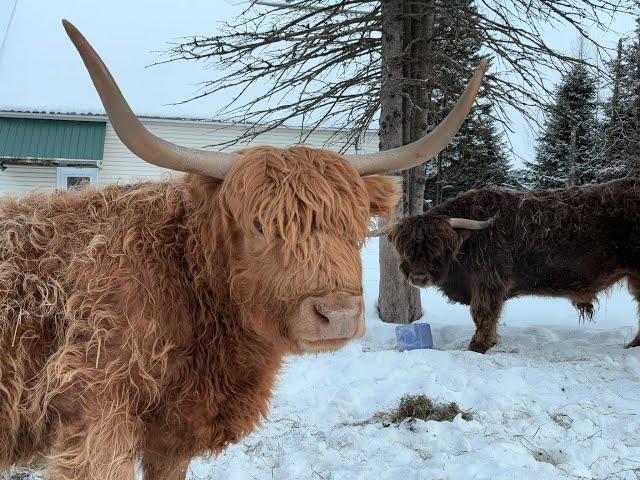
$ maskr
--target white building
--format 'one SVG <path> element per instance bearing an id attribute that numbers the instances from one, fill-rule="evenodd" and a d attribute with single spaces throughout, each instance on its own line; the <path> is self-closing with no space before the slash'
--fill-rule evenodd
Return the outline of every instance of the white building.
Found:
<path id="1" fill-rule="evenodd" d="M 61 26 L 60 18 L 68 18 L 87 36 L 113 73 L 134 110 L 153 133 L 171 142 L 190 147 L 201 148 L 235 139 L 243 132 L 243 126 L 224 123 L 210 116 L 223 105 L 225 98 L 206 97 L 197 102 L 177 103 L 194 95 L 200 82 L 216 74 L 193 62 L 165 64 L 150 68 L 145 68 L 161 59 L 161 51 L 166 50 L 168 43 L 185 36 L 214 33 L 217 21 L 234 14 L 233 7 L 209 0 L 190 0 L 188 11 L 182 3 L 168 0 L 148 0 L 99 2 L 20 0 L 4 0 L 0 5 L 0 169 L 0 194 L 72 186 L 81 180 L 104 183 L 125 182 L 170 174 L 166 170 L 147 164 L 133 155 L 122 145 L 104 114 L 104 110 L 80 59 Z M 260 136 L 251 144 L 292 145 L 300 142 L 302 131 L 293 127 L 276 129 Z M 332 131 L 318 131 L 305 140 L 305 144 L 330 148 Z M 363 147 L 364 152 L 377 149 L 377 137 L 372 134 Z"/>

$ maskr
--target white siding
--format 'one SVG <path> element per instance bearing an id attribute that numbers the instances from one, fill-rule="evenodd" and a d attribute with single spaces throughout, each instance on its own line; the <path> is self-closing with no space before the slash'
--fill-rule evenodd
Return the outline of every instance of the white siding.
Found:
<path id="1" fill-rule="evenodd" d="M 0 171 L 0 194 L 15 193 L 21 193 L 34 190 L 45 190 L 55 188 L 57 180 L 55 167 L 12 166 L 10 164 L 5 171 Z"/>
<path id="2" fill-rule="evenodd" d="M 134 155 L 121 143 L 111 125 L 107 123 L 105 142 L 104 160 L 100 172 L 100 183 L 129 182 L 141 179 L 150 179 L 161 178 L 174 172 L 148 164 Z M 166 140 L 186 147 L 199 148 L 222 143 L 238 137 L 243 131 L 240 126 L 222 125 L 206 123 L 158 120 L 144 120 L 143 122 L 151 132 Z M 300 137 L 300 131 L 295 129 L 281 128 L 266 133 L 260 136 L 248 145 L 271 145 L 284 147 L 299 143 Z M 317 131 L 304 142 L 306 145 L 324 148 L 339 148 L 329 143 L 331 132 Z M 377 150 L 377 135 L 370 135 L 362 150 L 368 152 Z M 228 147 L 226 151 L 233 151 L 233 147 Z"/>
<path id="3" fill-rule="evenodd" d="M 105 137 L 104 158 L 99 171 L 99 182 L 103 184 L 108 183 L 127 183 L 147 179 L 157 179 L 173 174 L 174 172 L 148 164 L 131 153 L 120 141 L 110 123 L 107 123 Z M 189 147 L 202 148 L 208 145 L 218 144 L 238 137 L 243 131 L 241 127 L 200 122 L 177 121 L 146 119 L 142 121 L 153 133 L 170 142 Z M 25 192 L 36 189 L 41 190 L 56 188 L 56 167 L 8 166 L 6 171 L 0 173 L 0 194 Z M 249 145 L 271 145 L 284 147 L 300 143 L 300 131 L 295 129 L 279 128 L 260 136 Z M 306 140 L 304 144 L 321 148 L 338 149 L 337 145 L 329 143 L 332 132 L 317 131 Z M 377 135 L 371 134 L 361 151 L 368 152 L 377 151 Z M 233 151 L 232 146 L 227 151 Z"/>

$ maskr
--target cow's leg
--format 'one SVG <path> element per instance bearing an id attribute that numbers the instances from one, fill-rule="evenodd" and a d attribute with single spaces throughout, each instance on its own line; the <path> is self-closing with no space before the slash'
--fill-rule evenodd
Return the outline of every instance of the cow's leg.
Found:
<path id="1" fill-rule="evenodd" d="M 156 428 L 152 425 L 147 425 L 146 432 L 142 449 L 142 460 L 141 464 L 143 473 L 144 480 L 184 480 L 189 466 L 190 458 L 185 458 L 185 453 L 178 453 L 177 450 L 185 450 L 180 448 L 181 445 L 176 445 L 174 437 L 168 434 L 164 429 Z"/>
<path id="2" fill-rule="evenodd" d="M 476 331 L 469 345 L 469 349 L 476 352 L 483 353 L 498 343 L 499 337 L 497 331 L 497 327 L 503 305 L 505 300 L 504 292 L 488 289 L 481 285 L 474 288 L 472 293 L 471 308 L 472 317 L 476 326 Z"/>
<path id="3" fill-rule="evenodd" d="M 638 304 L 638 309 L 640 313 L 640 275 L 630 275 L 628 278 L 628 285 L 630 293 L 634 296 L 635 299 Z M 639 323 L 639 328 L 637 333 L 635 337 L 625 348 L 630 348 L 640 346 L 640 320 Z"/>
<path id="4" fill-rule="evenodd" d="M 580 321 L 592 321 L 595 312 L 594 305 L 595 298 L 583 299 L 585 298 L 573 298 L 572 301 L 572 305 L 578 310 Z"/>
<path id="5" fill-rule="evenodd" d="M 127 414 L 109 409 L 102 409 L 97 417 L 92 415 L 77 419 L 58 431 L 56 441 L 53 448 L 54 453 L 50 458 L 49 470 L 55 473 L 53 478 L 68 480 L 135 480 L 135 454 L 138 428 L 136 419 Z"/>
<path id="6" fill-rule="evenodd" d="M 170 456 L 166 456 L 160 452 L 147 450 L 143 453 L 142 464 L 143 476 L 144 480 L 185 480 L 190 460 L 178 460 Z"/>
<path id="7" fill-rule="evenodd" d="M 631 348 L 640 346 L 640 328 L 633 340 L 626 345 L 625 348 Z"/>

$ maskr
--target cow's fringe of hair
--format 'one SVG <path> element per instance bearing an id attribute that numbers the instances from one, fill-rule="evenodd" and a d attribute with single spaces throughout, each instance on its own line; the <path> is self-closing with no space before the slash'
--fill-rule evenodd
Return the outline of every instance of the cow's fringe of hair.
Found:
<path id="1" fill-rule="evenodd" d="M 284 263 L 305 261 L 310 255 L 310 250 L 315 248 L 310 239 L 312 232 L 317 234 L 318 230 L 334 233 L 339 232 L 360 246 L 366 236 L 369 217 L 369 204 L 362 201 L 368 197 L 363 183 L 353 183 L 353 178 L 359 178 L 353 167 L 345 163 L 339 155 L 324 151 L 317 151 L 301 148 L 291 148 L 284 151 L 269 147 L 258 147 L 246 153 L 245 161 L 255 163 L 256 167 L 243 169 L 233 182 L 225 182 L 220 197 L 224 199 L 223 210 L 227 219 L 231 217 L 240 222 L 243 231 L 252 231 L 254 220 L 260 223 L 267 241 L 280 240 L 285 246 Z M 255 171 L 261 163 L 264 172 Z M 249 198 L 246 194 L 247 190 L 254 193 Z"/>

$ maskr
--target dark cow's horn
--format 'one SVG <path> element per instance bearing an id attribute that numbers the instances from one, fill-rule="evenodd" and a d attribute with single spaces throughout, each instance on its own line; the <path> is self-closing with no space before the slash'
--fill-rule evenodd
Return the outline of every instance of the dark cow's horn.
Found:
<path id="1" fill-rule="evenodd" d="M 449 218 L 449 222 L 452 228 L 456 229 L 479 230 L 484 229 L 490 226 L 494 221 L 495 217 L 482 221 L 474 220 L 463 218 Z"/>
<path id="2" fill-rule="evenodd" d="M 446 147 L 459 130 L 467 116 L 474 102 L 481 85 L 483 78 L 488 66 L 488 58 L 484 58 L 480 63 L 464 92 L 452 110 L 443 121 L 428 134 L 419 140 L 404 146 L 376 153 L 345 156 L 361 175 L 373 175 L 405 170 L 421 164 L 434 157 Z"/>
<path id="3" fill-rule="evenodd" d="M 394 227 L 395 223 L 389 223 L 387 224 L 382 226 L 375 229 L 369 231 L 367 235 L 369 237 L 379 237 L 388 234 L 393 227 Z"/>
<path id="4" fill-rule="evenodd" d="M 62 20 L 64 27 L 83 60 L 115 131 L 123 143 L 137 156 L 150 163 L 161 167 L 184 172 L 192 172 L 222 179 L 241 156 L 231 153 L 218 152 L 181 147 L 158 138 L 146 129 L 134 114 L 122 94 L 111 74 L 98 55 L 81 33 L 68 21 Z"/>

